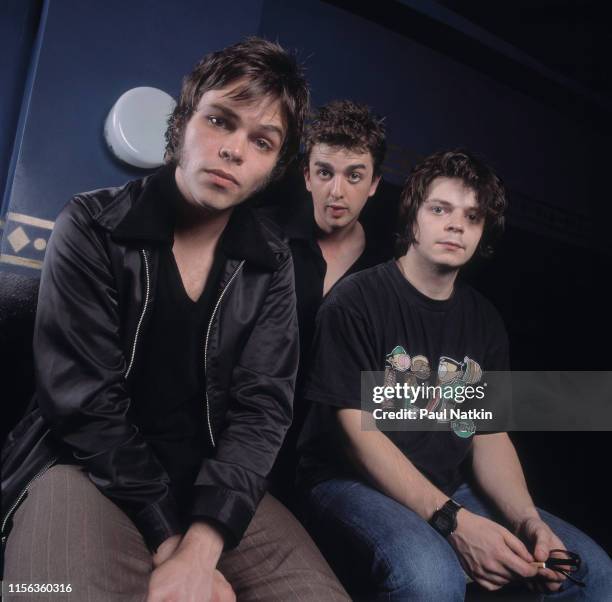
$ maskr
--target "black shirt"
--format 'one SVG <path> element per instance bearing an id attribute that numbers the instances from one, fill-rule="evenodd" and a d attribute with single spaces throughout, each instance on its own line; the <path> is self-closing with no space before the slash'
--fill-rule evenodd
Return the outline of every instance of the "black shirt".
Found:
<path id="1" fill-rule="evenodd" d="M 218 247 L 204 290 L 197 301 L 193 301 L 186 293 L 171 247 L 167 246 L 160 252 L 156 300 L 147 330 L 142 342 L 142 356 L 139 361 L 134 390 L 136 421 L 145 437 L 169 475 L 175 497 L 179 503 L 179 507 L 188 505 L 188 496 L 203 459 L 209 447 L 206 429 L 204 343 L 205 335 L 219 287 L 220 276 L 225 260 L 222 249 Z"/>
<path id="2" fill-rule="evenodd" d="M 324 282 L 327 266 L 317 241 L 318 231 L 313 211 L 312 198 L 308 195 L 298 195 L 293 202 L 273 214 L 273 219 L 278 222 L 288 238 L 293 260 L 296 292 L 300 342 L 300 361 L 296 384 L 293 421 L 271 475 L 271 488 L 273 493 L 287 504 L 292 505 L 292 491 L 297 463 L 296 447 L 298 438 L 308 411 L 309 405 L 300 393 L 304 383 L 304 376 L 308 371 L 312 355 L 311 348 L 316 314 L 324 298 Z M 377 233 L 366 219 L 361 222 L 365 235 L 365 246 L 362 253 L 334 285 L 333 290 L 345 277 L 388 260 L 391 256 L 391 238 L 381 240 Z"/>
<path id="3" fill-rule="evenodd" d="M 395 261 L 390 261 L 346 279 L 333 290 L 319 311 L 313 345 L 313 359 L 303 395 L 313 403 L 300 441 L 299 483 L 306 488 L 328 478 L 355 475 L 340 450 L 335 429 L 335 408 L 361 408 L 361 371 L 385 371 L 385 378 L 401 378 L 405 373 L 418 382 L 434 385 L 439 382 L 442 374 L 452 372 L 467 382 L 470 375 L 482 370 L 507 370 L 509 365 L 507 336 L 499 314 L 488 301 L 468 285 L 457 282 L 452 296 L 447 300 L 433 300 L 422 294 L 403 277 Z M 462 480 L 460 468 L 471 447 L 471 439 L 459 436 L 449 429 L 444 431 L 390 431 L 385 433 L 424 475 L 447 494 L 451 495 Z"/>
<path id="4" fill-rule="evenodd" d="M 190 506 L 190 496 L 195 478 L 205 456 L 210 453 L 206 423 L 204 346 L 207 327 L 218 292 L 226 257 L 223 248 L 223 242 L 232 220 L 228 224 L 218 243 L 211 268 L 203 292 L 195 302 L 187 295 L 172 251 L 177 204 L 185 202 L 176 186 L 173 168 L 164 167 L 155 175 L 156 199 L 165 218 L 164 232 L 160 232 L 158 278 L 152 296 L 153 301 L 148 320 L 148 324 L 140 342 L 132 392 L 133 403 L 130 409 L 132 418 L 170 477 L 172 491 L 181 509 L 186 511 Z"/>
<path id="5" fill-rule="evenodd" d="M 299 390 L 300 376 L 306 373 L 311 355 L 310 351 L 316 315 L 324 297 L 324 282 L 327 266 L 317 241 L 318 231 L 310 198 L 298 204 L 294 204 L 289 218 L 280 223 L 288 237 L 293 259 L 294 267 L 300 337 L 301 358 L 297 389 Z M 334 287 L 346 277 L 350 275 L 374 266 L 391 258 L 391 241 L 381 241 L 371 230 L 366 222 L 360 221 L 365 233 L 365 247 L 361 254 L 334 285 Z"/>

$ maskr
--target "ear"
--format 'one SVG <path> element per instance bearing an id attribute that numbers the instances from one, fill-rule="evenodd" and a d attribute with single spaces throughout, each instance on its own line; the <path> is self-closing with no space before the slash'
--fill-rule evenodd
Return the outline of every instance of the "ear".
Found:
<path id="1" fill-rule="evenodd" d="M 311 192 L 310 173 L 309 168 L 310 167 L 306 166 L 303 169 L 303 174 L 305 182 L 306 188 L 309 192 Z"/>
<path id="2" fill-rule="evenodd" d="M 368 195 L 369 197 L 373 196 L 376 192 L 379 184 L 381 180 L 381 175 L 380 175 L 373 177 L 372 181 Z"/>
<path id="3" fill-rule="evenodd" d="M 412 227 L 414 243 L 417 244 L 419 243 L 419 230 L 418 221 L 419 220 L 415 219 Z"/>

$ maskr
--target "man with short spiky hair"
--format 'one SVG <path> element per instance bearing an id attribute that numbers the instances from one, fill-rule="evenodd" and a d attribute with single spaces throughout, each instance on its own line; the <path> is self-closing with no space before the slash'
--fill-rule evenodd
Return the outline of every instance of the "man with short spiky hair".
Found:
<path id="1" fill-rule="evenodd" d="M 445 404 L 464 403 L 458 392 L 478 384 L 484 371 L 509 370 L 508 342 L 503 323 L 493 306 L 471 287 L 457 279 L 458 273 L 477 251 L 490 255 L 492 242 L 503 227 L 506 202 L 502 182 L 488 166 L 469 152 L 461 150 L 432 154 L 415 167 L 402 190 L 396 259 L 347 278 L 330 293 L 318 313 L 312 353 L 312 364 L 303 395 L 313 404 L 302 437 L 299 480 L 308 510 L 305 517 L 308 528 L 353 597 L 366 600 L 464 601 L 467 575 L 487 590 L 497 590 L 514 581 L 560 600 L 605 600 L 612 594 L 612 564 L 607 554 L 585 535 L 562 520 L 536 508 L 528 492 L 518 457 L 506 432 L 477 432 L 468 420 L 453 420 Z M 436 428 L 379 430 L 374 421 L 381 414 L 362 401 L 363 373 L 379 373 L 385 389 L 410 384 L 412 393 L 420 385 L 435 392 L 413 408 L 434 414 Z M 572 567 L 573 557 L 568 551 L 580 554 L 582 565 Z M 398 411 L 393 417 L 408 421 L 415 418 Z M 524 599 L 519 591 L 513 599 Z"/>
<path id="2" fill-rule="evenodd" d="M 9 437 L 3 452 L 3 544 L 7 535 L 5 580 L 17 583 L 53 583 L 72 599 L 96 602 L 188 600 L 277 599 L 323 600 L 347 599 L 333 574 L 297 521 L 266 492 L 266 479 L 290 422 L 299 348 L 291 251 L 275 230 L 247 205 L 250 198 L 285 170 L 297 151 L 308 102 L 308 87 L 295 60 L 278 45 L 259 38 L 251 38 L 205 57 L 187 77 L 167 132 L 167 164 L 154 174 L 121 187 L 77 194 L 58 217 L 47 251 L 41 282 L 34 340 L 37 388 L 31 411 Z"/>
<path id="3" fill-rule="evenodd" d="M 291 504 L 291 486 L 296 465 L 295 446 L 307 407 L 300 398 L 301 375 L 305 373 L 310 359 L 310 348 L 315 317 L 322 300 L 337 282 L 348 275 L 377 264 L 389 258 L 391 251 L 388 240 L 383 240 L 373 223 L 362 219 L 362 212 L 368 201 L 376 192 L 381 179 L 381 170 L 386 151 L 385 130 L 383 120 L 374 115 L 367 106 L 348 100 L 337 100 L 319 108 L 306 128 L 303 142 L 304 146 L 303 175 L 308 195 L 282 206 L 277 218 L 288 237 L 294 263 L 301 352 L 294 408 L 294 419 L 271 479 L 275 491 Z"/>

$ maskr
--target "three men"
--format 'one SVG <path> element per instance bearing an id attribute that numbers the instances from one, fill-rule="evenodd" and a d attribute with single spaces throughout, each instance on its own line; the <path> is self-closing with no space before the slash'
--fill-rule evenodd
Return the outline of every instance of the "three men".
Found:
<path id="1" fill-rule="evenodd" d="M 382 119 L 378 118 L 364 105 L 344 100 L 331 102 L 319 109 L 305 129 L 303 175 L 308 195 L 304 198 L 288 199 L 279 207 L 275 217 L 288 237 L 294 264 L 301 352 L 294 407 L 294 419 L 272 476 L 273 489 L 284 500 L 291 502 L 291 491 L 297 462 L 295 447 L 308 407 L 299 393 L 312 356 L 311 347 L 315 317 L 322 300 L 339 281 L 348 275 L 373 266 L 390 258 L 391 250 L 374 222 L 363 218 L 363 210 L 368 201 L 376 192 L 381 179 L 381 170 L 386 151 L 385 131 Z"/>
<path id="2" fill-rule="evenodd" d="M 352 574 L 365 577 L 358 590 L 395 599 L 463 598 L 466 572 L 484 587 L 494 590 L 521 575 L 546 590 L 575 594 L 576 588 L 553 572 L 533 567 L 557 547 L 579 551 L 588 570 L 585 593 L 600 600 L 610 559 L 585 536 L 532 505 L 514 449 L 504 433 L 458 437 L 455 432 L 386 434 L 361 430 L 360 371 L 381 369 L 423 380 L 447 370 L 508 369 L 506 334 L 494 309 L 474 291 L 456 282 L 458 270 L 503 222 L 504 194 L 495 175 L 465 152 L 434 155 L 417 168 L 404 188 L 398 260 L 337 282 L 386 258 L 359 218 L 367 200 L 376 192 L 385 151 L 384 128 L 364 107 L 344 100 L 323 107 L 307 133 L 304 178 L 313 201 L 283 221 L 291 247 L 243 204 L 281 173 L 296 152 L 309 94 L 297 67 L 278 46 L 254 38 L 205 57 L 186 81 L 168 131 L 167 166 L 148 178 L 121 187 L 77 195 L 58 218 L 43 270 L 35 342 L 38 387 L 34 408 L 11 435 L 3 452 L 3 542 L 7 541 L 5 581 L 70 583 L 69 598 L 154 600 L 204 598 L 345 600 L 342 588 L 297 522 L 265 491 L 265 481 L 289 424 L 298 356 L 293 256 L 303 367 L 314 361 L 305 399 L 316 403 L 305 433 L 301 479 L 309 494 L 313 531 L 331 558 L 347 555 Z M 479 487 L 491 498 L 514 533 L 492 520 L 484 499 L 463 482 L 460 466 L 467 458 Z M 320 316 L 314 351 L 310 347 L 314 317 L 324 296 L 329 296 Z M 350 583 L 345 565 L 336 563 L 339 573 Z"/>
<path id="3" fill-rule="evenodd" d="M 167 132 L 167 165 L 151 176 L 124 186 L 77 195 L 59 215 L 47 252 L 41 281 L 34 342 L 37 390 L 32 410 L 9 437 L 3 452 L 3 542 L 7 536 L 5 581 L 70 583 L 72 599 L 109 600 L 232 599 L 235 593 L 242 599 L 345 599 L 344 593 L 311 541 L 292 516 L 265 491 L 267 477 L 291 420 L 299 348 L 291 252 L 271 226 L 261 221 L 245 203 L 283 170 L 296 154 L 308 102 L 308 87 L 294 60 L 279 45 L 254 38 L 205 56 L 186 79 Z"/>
<path id="4" fill-rule="evenodd" d="M 464 600 L 467 575 L 490 591 L 517 580 L 527 580 L 532 587 L 560 599 L 606 600 L 612 590 L 612 564 L 608 556 L 588 537 L 560 519 L 536 508 L 528 492 L 519 460 L 506 432 L 476 434 L 472 437 L 451 422 L 445 430 L 384 432 L 361 427 L 368 414 L 361 409 L 361 372 L 384 371 L 385 383 L 409 382 L 434 385 L 477 382 L 482 371 L 509 370 L 507 335 L 496 310 L 476 291 L 457 280 L 458 273 L 478 249 L 487 255 L 491 242 L 502 227 L 506 200 L 500 180 L 486 165 L 465 151 L 432 154 L 413 170 L 402 191 L 396 259 L 350 277 L 336 287 L 319 310 L 310 371 L 304 394 L 312 403 L 301 446 L 300 483 L 307 498 L 309 529 L 352 595 L 369 599 L 402 600 Z M 564 557 L 567 550 L 580 554 L 583 566 L 570 577 L 587 582 L 583 589 L 561 573 L 536 566 L 547 559 L 552 549 L 556 557 Z"/>

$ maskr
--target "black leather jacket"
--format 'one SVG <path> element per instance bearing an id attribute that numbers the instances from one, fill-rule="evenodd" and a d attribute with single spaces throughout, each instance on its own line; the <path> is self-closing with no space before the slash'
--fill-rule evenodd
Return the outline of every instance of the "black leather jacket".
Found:
<path id="1" fill-rule="evenodd" d="M 129 416 L 131 375 L 155 297 L 158 257 L 155 239 L 165 211 L 152 191 L 155 175 L 120 187 L 80 194 L 73 198 L 58 217 L 48 246 L 41 280 L 34 341 L 37 390 L 32 409 L 9 436 L 2 452 L 2 541 L 11 529 L 12 515 L 26 495 L 29 484 L 57 461 L 83 464 L 94 484 L 132 518 L 152 551 L 167 537 L 182 530 L 166 472 Z M 272 227 L 245 207 L 238 207 L 231 219 L 238 220 L 239 239 L 223 241 L 228 259 L 207 331 L 202 334 L 202 359 L 206 367 L 206 397 L 201 404 L 211 449 L 210 457 L 204 459 L 195 483 L 194 514 L 221 525 L 228 548 L 238 544 L 265 490 L 267 477 L 290 423 L 299 349 L 291 252 Z"/>

